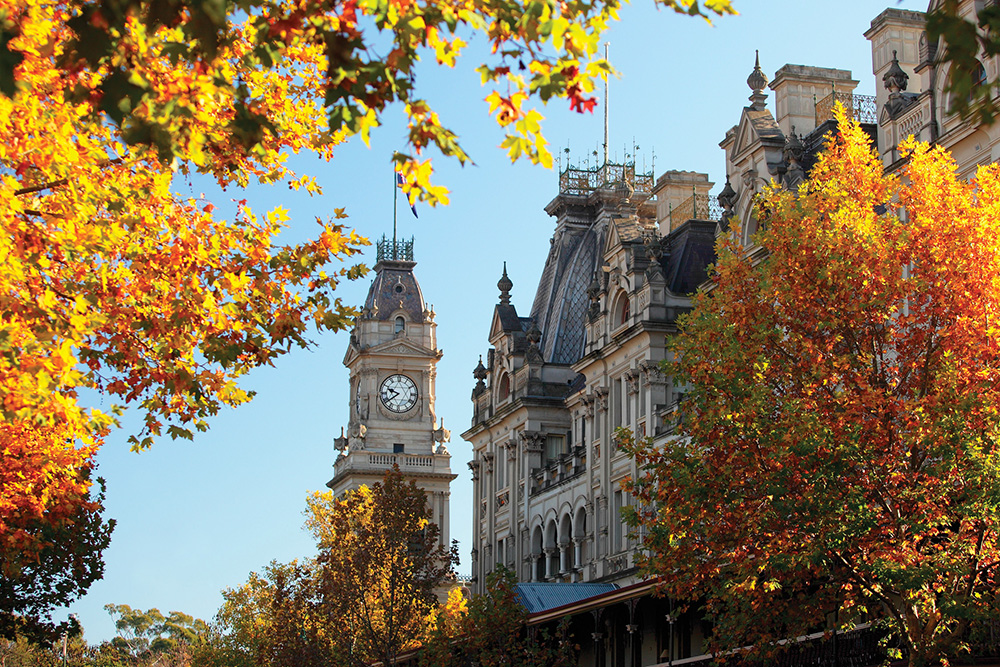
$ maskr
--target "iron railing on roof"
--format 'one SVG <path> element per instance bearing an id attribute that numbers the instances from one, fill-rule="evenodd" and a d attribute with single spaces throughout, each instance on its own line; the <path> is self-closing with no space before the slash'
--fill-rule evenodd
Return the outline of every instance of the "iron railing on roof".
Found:
<path id="1" fill-rule="evenodd" d="M 833 119 L 833 111 L 836 103 L 840 102 L 848 113 L 849 117 L 861 123 L 877 124 L 877 102 L 874 96 L 856 94 L 851 92 L 832 92 L 815 104 L 815 123 L 818 128 L 823 122 Z"/>
<path id="2" fill-rule="evenodd" d="M 671 207 L 669 213 L 672 228 L 688 220 L 721 220 L 723 215 L 723 209 L 714 195 L 695 193 L 675 207 Z"/>
<path id="3" fill-rule="evenodd" d="M 634 162 L 621 164 L 609 163 L 593 168 L 580 168 L 571 166 L 560 172 L 559 181 L 560 194 L 581 195 L 586 195 L 598 189 L 617 183 L 628 183 L 634 190 L 648 193 L 652 192 L 654 183 L 653 172 L 637 173 Z"/>
<path id="4" fill-rule="evenodd" d="M 414 240 L 412 236 L 410 240 L 405 240 L 387 239 L 384 235 L 381 240 L 377 241 L 377 261 L 413 261 L 413 250 Z"/>

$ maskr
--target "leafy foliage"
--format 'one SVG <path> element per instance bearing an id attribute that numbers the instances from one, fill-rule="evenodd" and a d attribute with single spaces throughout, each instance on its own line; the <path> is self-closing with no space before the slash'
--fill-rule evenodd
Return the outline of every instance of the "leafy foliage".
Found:
<path id="1" fill-rule="evenodd" d="M 951 111 L 989 125 L 994 122 L 997 110 L 994 97 L 998 89 L 998 81 L 984 81 L 985 73 L 981 60 L 1000 54 L 1000 7 L 993 4 L 984 4 L 972 18 L 962 14 L 960 0 L 941 0 L 927 15 L 928 40 L 935 45 L 940 38 L 944 38 L 945 52 L 937 55 L 940 60 L 948 63 L 948 79 L 945 90 L 949 97 Z"/>
<path id="2" fill-rule="evenodd" d="M 102 577 L 104 569 L 102 554 L 109 544 L 114 521 L 103 521 L 104 481 L 98 478 L 98 493 L 90 489 L 91 455 L 65 444 L 51 453 L 57 457 L 34 467 L 34 459 L 43 458 L 48 438 L 14 431 L 10 426 L 0 425 L 0 441 L 4 454 L 4 465 L 0 467 L 0 502 L 16 502 L 16 507 L 4 507 L 0 545 L 0 640 L 26 639 L 41 644 L 50 644 L 65 632 L 76 633 L 79 629 L 75 620 L 58 623 L 51 622 L 52 609 L 70 604 L 84 594 L 91 584 Z M 32 480 L 31 476 L 39 470 L 49 479 Z M 7 481 L 5 475 L 18 479 Z"/>
<path id="3" fill-rule="evenodd" d="M 422 642 L 426 637 L 438 605 L 437 594 L 451 579 L 452 566 L 458 562 L 457 545 L 446 548 L 439 543 L 439 528 L 431 522 L 425 493 L 412 482 L 405 482 L 399 469 L 387 472 L 381 483 L 361 487 L 337 499 L 329 493 L 317 493 L 309 499 L 306 524 L 316 537 L 320 552 L 316 562 L 317 589 L 321 608 L 326 616 L 339 619 L 340 631 L 329 634 L 352 664 L 366 664 L 376 661 L 391 665 L 399 653 Z"/>
<path id="4" fill-rule="evenodd" d="M 468 159 L 457 139 L 418 92 L 414 69 L 423 56 L 450 67 L 466 46 L 465 37 L 479 32 L 489 40 L 494 58 L 478 67 L 484 83 L 496 84 L 486 99 L 508 136 L 503 145 L 514 160 L 523 154 L 546 165 L 553 161 L 539 130 L 540 113 L 523 107 L 528 98 L 566 98 L 577 112 L 594 109 L 593 80 L 609 71 L 606 61 L 593 60 L 608 22 L 617 19 L 619 0 L 546 2 L 435 0 L 340 0 L 334 1 L 228 0 L 62 0 L 53 12 L 64 27 L 55 45 L 43 40 L 44 56 L 70 73 L 62 87 L 74 102 L 110 119 L 130 144 L 151 144 L 165 161 L 175 156 L 207 168 L 215 141 L 234 142 L 244 151 L 255 152 L 283 133 L 267 107 L 275 103 L 264 83 L 271 77 L 287 78 L 297 96 L 309 91 L 309 108 L 323 108 L 328 132 L 339 137 L 359 135 L 366 141 L 389 104 L 399 104 L 409 121 L 408 141 L 415 155 L 396 155 L 408 183 L 432 200 L 443 200 L 444 190 L 428 188 L 429 171 L 416 159 L 428 145 L 464 162 Z M 0 92 L 14 97 L 30 84 L 30 62 L 38 47 L 24 40 L 38 14 L 22 0 L 8 0 L 0 9 L 4 22 L 0 44 Z M 675 11 L 696 16 L 733 13 L 727 0 L 657 0 Z M 210 135 L 199 130 L 204 113 L 216 116 Z"/>
<path id="5" fill-rule="evenodd" d="M 561 623 L 552 636 L 546 629 L 527 628 L 527 613 L 516 598 L 516 575 L 504 566 L 499 566 L 487 576 L 486 591 L 469 602 L 465 613 L 457 611 L 458 622 L 437 630 L 421 652 L 421 665 L 440 667 L 459 667 L 470 664 L 492 667 L 511 665 L 530 667 L 556 667 L 574 664 L 578 649 L 570 640 L 567 622 Z"/>
<path id="6" fill-rule="evenodd" d="M 452 627 L 459 612 L 453 604 L 440 606 L 436 595 L 451 581 L 451 566 L 458 561 L 454 550 L 439 545 L 439 530 L 431 521 L 425 493 L 396 470 L 388 472 L 381 482 L 352 491 L 335 500 L 330 493 L 317 493 L 308 499 L 307 526 L 316 537 L 320 554 L 312 562 L 269 565 L 262 576 L 254 573 L 243 586 L 223 592 L 225 602 L 217 616 L 218 634 L 214 664 L 239 665 L 366 665 L 376 661 L 387 664 L 403 651 L 420 645 L 434 628 Z"/>
<path id="7" fill-rule="evenodd" d="M 246 583 L 237 588 L 223 591 L 224 603 L 216 617 L 216 634 L 207 660 L 199 660 L 200 665 L 252 666 L 309 665 L 344 665 L 345 661 L 327 634 L 330 629 L 336 630 L 337 619 L 324 616 L 318 604 L 314 563 L 301 564 L 294 561 L 288 564 L 271 563 L 261 575 L 252 572 Z"/>
<path id="8" fill-rule="evenodd" d="M 156 608 L 145 611 L 125 605 L 108 604 L 104 607 L 115 619 L 115 626 L 118 634 L 111 643 L 134 661 L 142 661 L 172 653 L 189 654 L 192 649 L 206 643 L 209 635 L 209 627 L 206 622 L 181 612 L 174 611 L 165 616 Z"/>
<path id="9" fill-rule="evenodd" d="M 702 597 L 717 627 L 713 640 L 720 649 L 755 644 L 759 652 L 773 650 L 776 641 L 819 628 L 836 609 L 842 626 L 880 616 L 909 651 L 910 665 L 933 664 L 961 650 L 968 627 L 997 613 L 1000 522 L 1000 329 L 1000 166 L 981 167 L 973 183 L 957 180 L 953 161 L 942 149 L 908 142 L 908 163 L 902 178 L 885 175 L 861 128 L 839 116 L 841 134 L 830 141 L 807 182 L 796 192 L 770 188 L 759 204 L 763 228 L 754 239 L 768 252 L 764 259 L 749 257 L 733 239 L 722 240 L 711 289 L 699 295 L 672 348 L 678 361 L 671 370 L 690 386 L 679 437 L 658 450 L 644 443 L 630 443 L 642 473 L 633 487 L 644 509 L 632 510 L 631 522 L 647 529 L 645 571 L 661 575 L 665 593 L 691 600 Z"/>

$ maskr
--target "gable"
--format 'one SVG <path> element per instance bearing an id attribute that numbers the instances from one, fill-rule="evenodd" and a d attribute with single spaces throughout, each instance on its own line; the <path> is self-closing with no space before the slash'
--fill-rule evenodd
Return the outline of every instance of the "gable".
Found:
<path id="1" fill-rule="evenodd" d="M 436 352 L 423 347 L 412 342 L 404 338 L 392 340 L 368 348 L 365 353 L 369 355 L 385 355 L 411 357 L 432 357 L 437 356 Z"/>

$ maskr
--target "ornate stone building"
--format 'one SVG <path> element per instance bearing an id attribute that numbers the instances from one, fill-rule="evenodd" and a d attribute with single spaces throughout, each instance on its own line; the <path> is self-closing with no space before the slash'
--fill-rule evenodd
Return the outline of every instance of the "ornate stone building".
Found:
<path id="1" fill-rule="evenodd" d="M 557 220 L 551 246 L 529 317 L 521 317 L 510 300 L 513 285 L 504 268 L 489 335 L 490 350 L 476 368 L 472 427 L 462 435 L 473 444 L 472 468 L 476 502 L 472 567 L 475 589 L 481 589 L 486 574 L 499 564 L 511 567 L 524 582 L 636 582 L 635 545 L 621 521 L 621 508 L 630 501 L 620 485 L 624 476 L 635 474 L 633 461 L 614 445 L 614 429 L 628 426 L 638 433 L 663 434 L 670 430 L 670 415 L 679 396 L 658 368 L 677 316 L 690 306 L 687 297 L 705 277 L 705 268 L 712 259 L 716 223 L 709 222 L 708 191 L 712 185 L 704 174 L 670 171 L 655 182 L 650 174 L 636 173 L 633 164 L 608 164 L 593 170 L 567 169 L 561 177 L 559 194 L 545 209 Z"/>
<path id="2" fill-rule="evenodd" d="M 596 582 L 616 584 L 615 591 L 580 601 L 575 594 L 544 593 L 551 602 L 533 610 L 531 624 L 544 624 L 571 615 L 583 665 L 662 665 L 706 661 L 701 640 L 705 628 L 697 616 L 675 616 L 668 601 L 652 599 L 633 565 L 637 544 L 621 524 L 621 509 L 632 501 L 620 486 L 623 478 L 636 472 L 632 460 L 614 447 L 614 430 L 621 426 L 664 443 L 673 434 L 673 414 L 684 392 L 659 370 L 677 319 L 690 305 L 688 296 L 705 280 L 717 235 L 731 232 L 725 220 L 738 219 L 746 246 L 757 229 L 753 198 L 772 181 L 793 189 L 807 176 L 828 133 L 836 128 L 831 109 L 840 101 L 869 134 L 888 172 L 901 168 L 897 146 L 909 133 L 952 150 L 962 176 L 971 178 L 977 165 L 1000 160 L 1000 126 L 982 127 L 952 115 L 947 94 L 948 67 L 935 58 L 945 47 L 927 43 L 924 13 L 889 8 L 876 17 L 865 34 L 870 41 L 877 96 L 860 95 L 851 71 L 785 64 L 769 83 L 758 58 L 748 78 L 749 102 L 722 140 L 726 178 L 716 198 L 708 195 L 713 185 L 704 174 L 673 171 L 659 177 L 635 172 L 634 165 L 607 164 L 594 170 L 569 168 L 560 175 L 559 193 L 544 210 L 556 220 L 551 245 L 528 316 L 521 316 L 513 304 L 514 286 L 504 267 L 488 338 L 489 347 L 474 371 L 472 424 L 462 437 L 471 443 L 475 505 L 472 557 L 473 589 L 481 592 L 486 574 L 501 564 L 514 569 L 521 581 L 537 587 Z M 873 664 L 881 659 L 875 635 L 856 635 L 849 642 L 852 665 Z M 981 57 L 982 80 L 997 80 L 1000 57 Z M 821 646 L 804 657 L 811 664 L 826 664 L 832 654 Z M 960 13 L 974 20 L 983 2 L 961 0 Z"/>
<path id="3" fill-rule="evenodd" d="M 334 441 L 339 456 L 334 463 L 335 475 L 326 485 L 336 494 L 381 480 L 386 471 L 395 466 L 426 491 L 434 520 L 439 525 L 442 545 L 450 546 L 449 487 L 455 477 L 450 468 L 450 455 L 445 444 L 450 438 L 449 432 L 437 424 L 435 409 L 436 365 L 443 353 L 436 347 L 435 312 L 426 306 L 414 272 L 413 241 L 383 240 L 378 243 L 375 273 L 364 307 L 355 324 L 344 361 L 350 373 L 351 401 L 347 431 Z"/>

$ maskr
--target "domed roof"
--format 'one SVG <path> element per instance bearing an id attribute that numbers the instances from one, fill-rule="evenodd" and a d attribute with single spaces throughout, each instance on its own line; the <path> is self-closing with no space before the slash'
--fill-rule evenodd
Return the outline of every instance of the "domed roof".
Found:
<path id="1" fill-rule="evenodd" d="M 369 290 L 364 309 L 370 313 L 373 319 L 384 321 L 392 318 L 401 310 L 405 312 L 408 319 L 413 322 L 424 322 L 425 305 L 420 287 L 412 271 L 417 262 L 396 260 L 381 260 L 375 266 L 376 275 Z"/>

